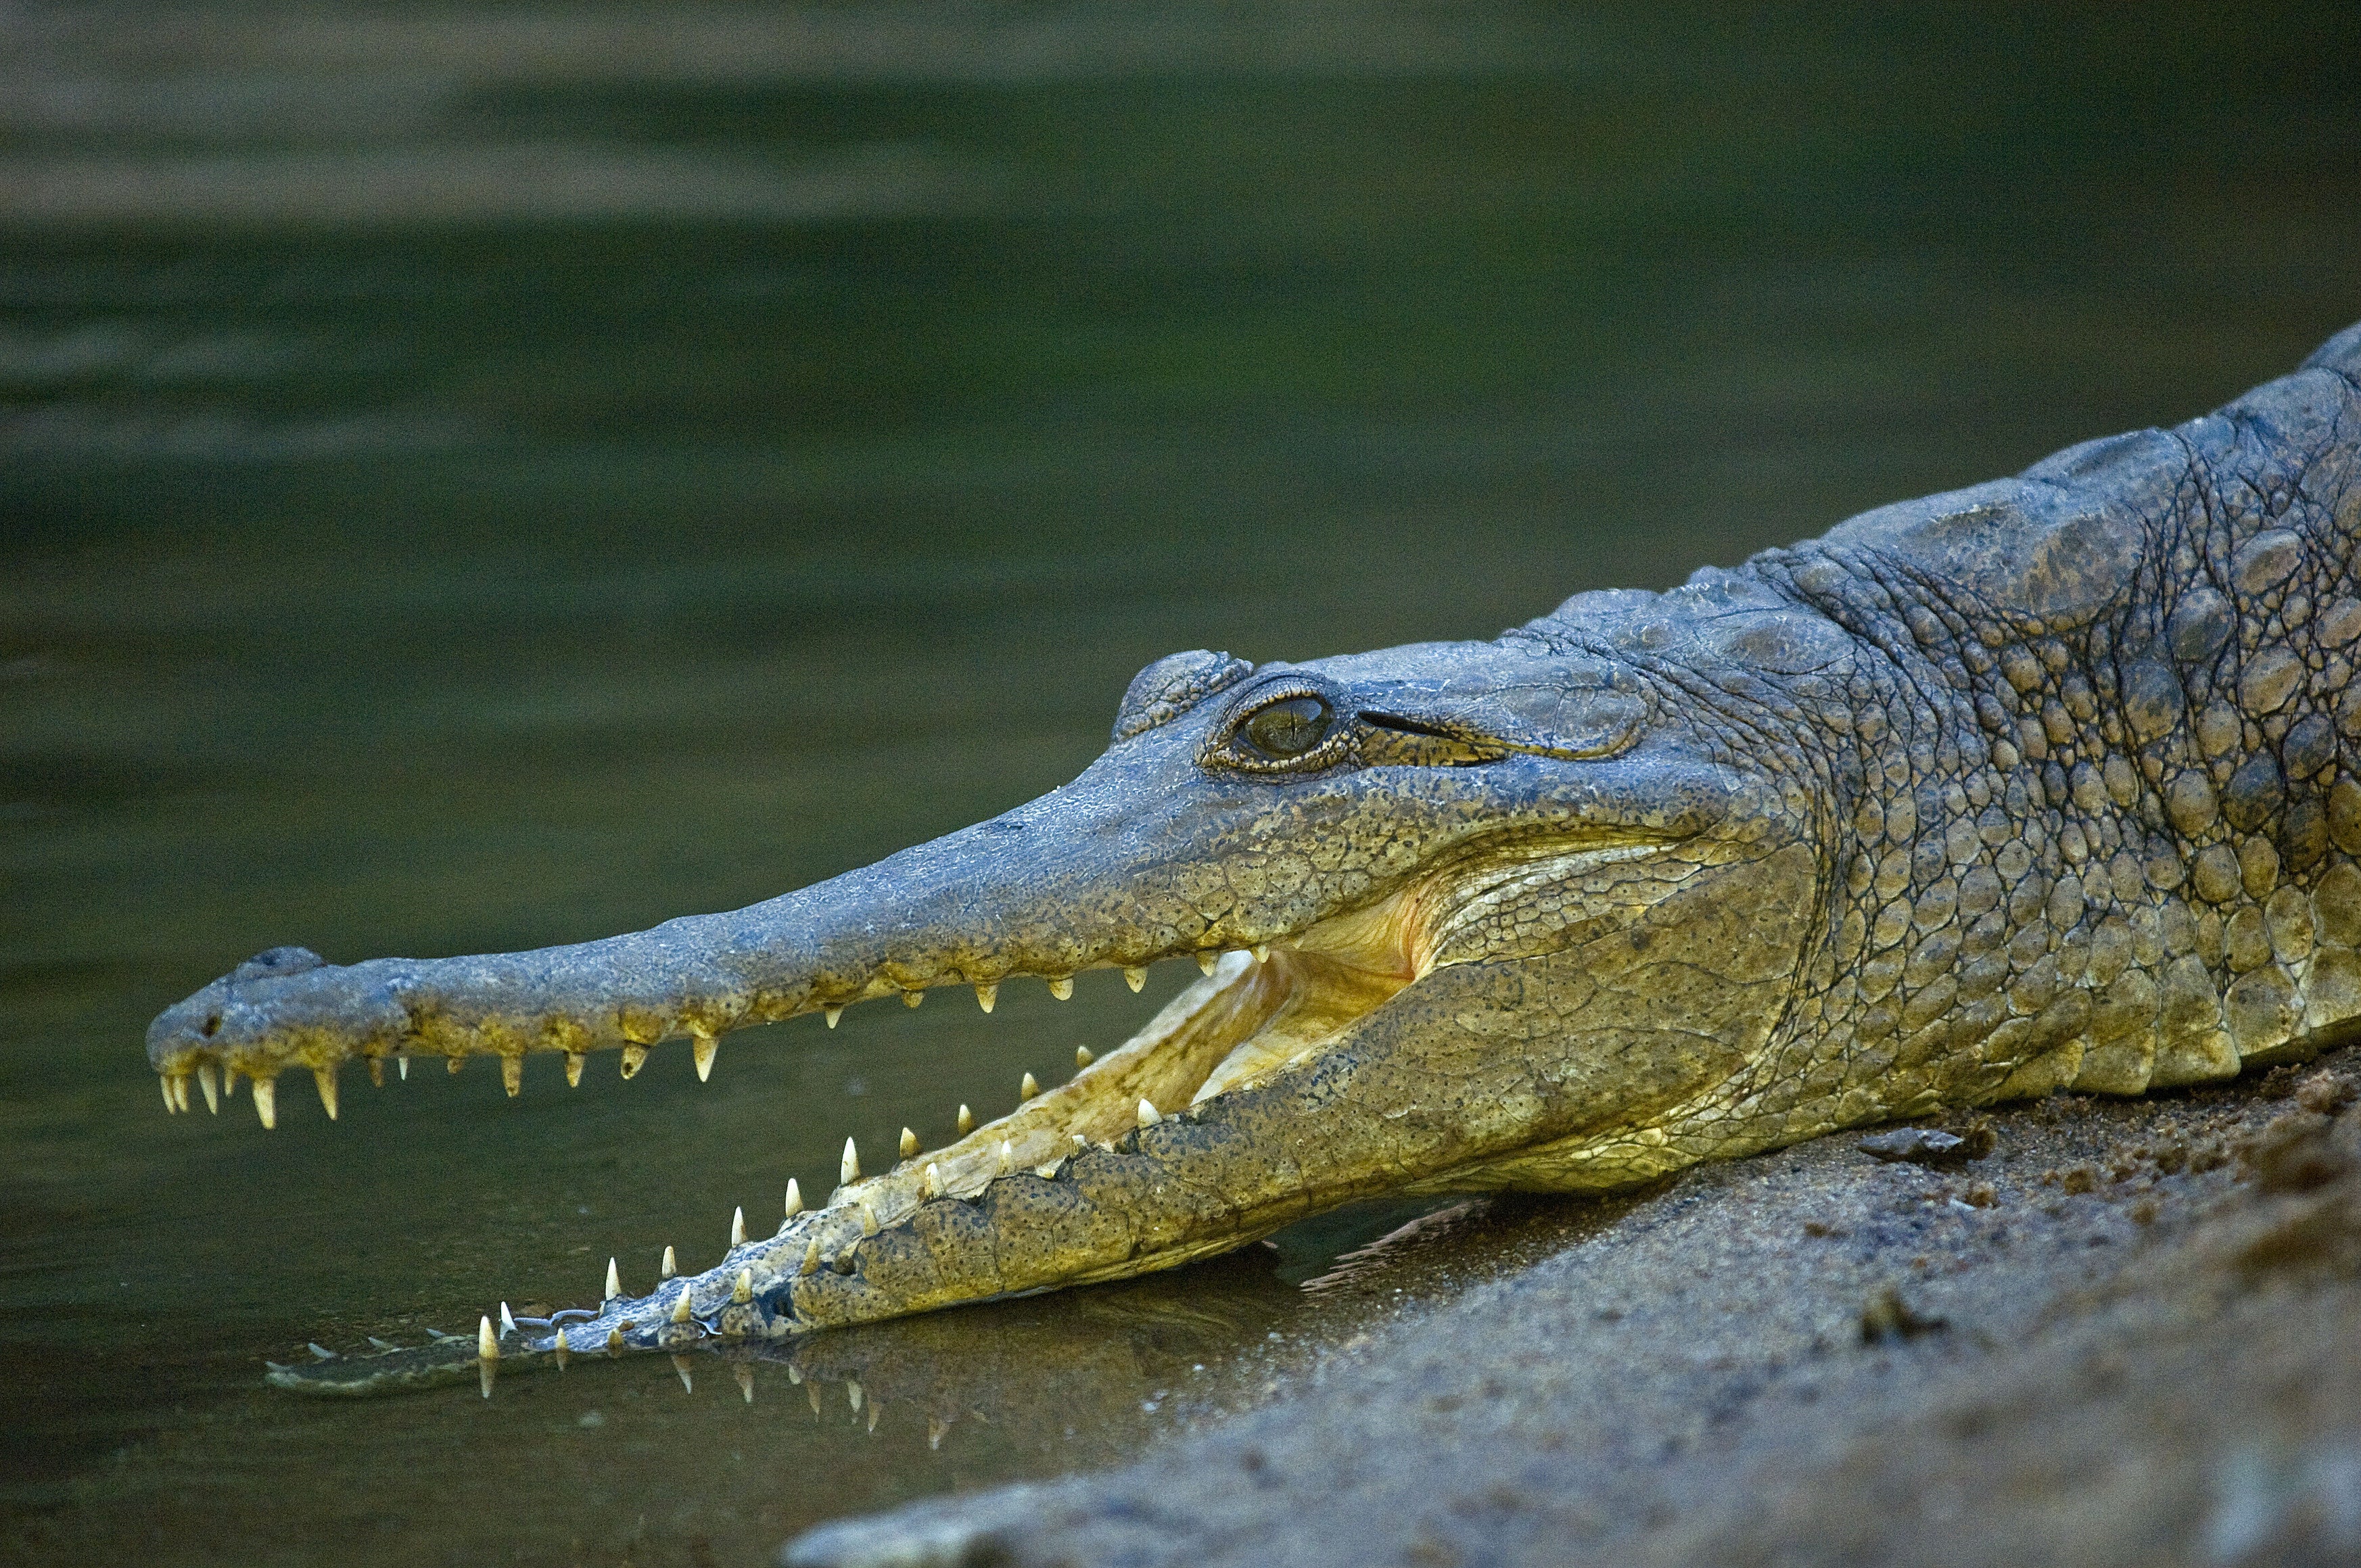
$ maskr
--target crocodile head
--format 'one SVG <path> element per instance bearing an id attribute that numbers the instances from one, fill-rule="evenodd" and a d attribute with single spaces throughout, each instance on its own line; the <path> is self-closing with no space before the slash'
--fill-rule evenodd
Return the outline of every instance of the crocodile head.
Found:
<path id="1" fill-rule="evenodd" d="M 302 949 L 274 949 L 163 1013 L 148 1039 L 169 1101 L 185 1109 L 192 1074 L 213 1098 L 219 1071 L 249 1079 L 266 1124 L 276 1074 L 309 1069 L 333 1113 L 340 1063 L 489 1053 L 515 1088 L 525 1053 L 620 1050 L 628 1075 L 659 1041 L 687 1037 L 703 1069 L 725 1030 L 945 986 L 974 987 L 985 1006 L 1012 977 L 1041 977 L 1061 994 L 1078 970 L 1196 959 L 1206 972 L 1137 1035 L 995 1122 L 864 1178 L 849 1146 L 841 1187 L 708 1271 L 574 1324 L 571 1343 L 666 1344 L 708 1333 L 779 1334 L 1155 1269 L 1238 1245 L 1310 1212 L 1382 1190 L 1618 1186 L 1745 1144 L 1749 1124 L 1726 1103 L 1773 1044 L 1826 928 L 1829 786 L 1796 745 L 1798 690 L 1830 682 L 1843 640 L 1818 617 L 1704 579 L 1671 595 L 1591 595 L 1497 642 L 1428 644 L 1261 669 L 1202 651 L 1159 660 L 1131 684 L 1107 751 L 1075 781 L 997 817 L 767 903 L 596 942 L 518 954 L 327 966 Z"/>

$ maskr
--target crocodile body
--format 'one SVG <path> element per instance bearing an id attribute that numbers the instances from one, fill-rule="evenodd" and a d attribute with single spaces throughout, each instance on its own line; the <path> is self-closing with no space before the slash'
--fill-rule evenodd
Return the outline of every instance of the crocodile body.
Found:
<path id="1" fill-rule="evenodd" d="M 627 1075 L 659 1040 L 687 1036 L 704 1070 L 722 1031 L 939 986 L 997 984 L 1194 956 L 1208 971 L 1137 1036 L 1000 1120 L 864 1178 L 849 1146 L 842 1186 L 703 1273 L 464 1347 L 510 1355 L 765 1338 L 1168 1266 L 1232 1247 L 1337 1202 L 1392 1190 L 1609 1189 L 1862 1124 L 2068 1089 L 2130 1095 L 2309 1055 L 2361 1025 L 2361 326 L 2286 377 L 2191 423 L 2076 445 L 2011 479 L 1884 509 L 1671 591 L 1586 593 L 1490 643 L 1438 643 L 1264 668 L 1204 652 L 1159 660 L 1131 685 L 1107 752 L 1073 783 L 992 820 L 769 903 L 598 942 L 514 955 L 328 966 L 297 948 L 266 954 L 160 1015 L 148 1043 L 171 1105 L 223 1070 L 251 1080 L 266 1124 L 279 1071 L 310 1068 L 329 1102 L 344 1059 L 494 1054 L 514 1089 L 524 1053 L 620 1049 Z"/>

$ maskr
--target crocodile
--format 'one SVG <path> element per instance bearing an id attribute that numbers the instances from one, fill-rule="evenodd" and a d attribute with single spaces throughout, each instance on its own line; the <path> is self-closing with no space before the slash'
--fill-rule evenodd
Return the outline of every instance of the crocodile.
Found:
<path id="1" fill-rule="evenodd" d="M 170 1110 L 247 1082 L 267 1128 L 279 1073 L 309 1069 L 333 1117 L 341 1063 L 494 1056 L 513 1095 L 527 1055 L 618 1052 L 629 1078 L 660 1042 L 686 1039 L 702 1078 L 725 1031 L 961 985 L 991 1011 L 998 986 L 1030 976 L 1064 997 L 1080 971 L 1194 959 L 1204 971 L 1135 1036 L 996 1119 L 865 1174 L 850 1141 L 835 1191 L 809 1207 L 791 1184 L 775 1234 L 736 1234 L 720 1264 L 626 1296 L 612 1268 L 598 1305 L 493 1326 L 436 1350 L 446 1365 L 566 1354 L 752 1342 L 1166 1268 L 1236 1247 L 1312 1213 L 1374 1194 L 1613 1190 L 1865 1124 L 1947 1113 L 2060 1090 L 2132 1096 L 2305 1057 L 2361 1030 L 2361 696 L 2349 681 L 2361 636 L 2361 325 L 2279 378 L 2201 419 L 2074 445 L 2008 479 L 1881 509 L 1665 592 L 1588 591 L 1498 638 L 1262 665 L 1204 650 L 1159 659 L 1129 684 L 1106 751 L 1072 782 L 996 817 L 771 901 L 598 941 L 503 955 L 327 964 L 303 948 L 273 948 L 162 1013 L 147 1038 Z M 414 1376 L 401 1352 L 382 1369 L 279 1374 L 290 1385 L 350 1392 Z"/>

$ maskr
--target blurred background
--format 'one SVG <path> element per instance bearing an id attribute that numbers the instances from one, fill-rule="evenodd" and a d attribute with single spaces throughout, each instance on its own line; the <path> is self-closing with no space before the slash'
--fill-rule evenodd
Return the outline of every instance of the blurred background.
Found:
<path id="1" fill-rule="evenodd" d="M 1121 1037 L 1180 976 L 1136 999 L 1097 975 L 1067 1007 L 1014 993 L 992 1020 L 950 1005 L 733 1036 L 708 1086 L 666 1052 L 628 1087 L 601 1061 L 576 1093 L 540 1058 L 512 1103 L 489 1070 L 346 1095 L 334 1129 L 291 1080 L 272 1136 L 246 1105 L 167 1122 L 139 1045 L 152 1014 L 258 948 L 300 941 L 337 960 L 544 945 L 754 901 L 997 811 L 1066 780 L 1095 755 L 1131 673 L 1163 652 L 1205 645 L 1261 661 L 1499 631 L 1590 587 L 1662 587 L 1882 502 L 2009 473 L 2074 440 L 2194 414 L 2294 364 L 2361 310 L 2361 15 L 2346 5 L 1724 7 L 1654 4 L 0 5 L 0 1554 L 38 1560 L 750 1563 L 803 1523 L 918 1494 L 1119 1459 L 1176 1423 L 1278 1387 L 1266 1347 L 1341 1332 L 1293 1287 L 1360 1232 L 1290 1238 L 1290 1268 L 1242 1258 L 1129 1288 L 967 1312 L 870 1342 L 871 1406 L 785 1381 L 749 1408 L 721 1371 L 684 1392 L 660 1360 L 346 1408 L 261 1390 L 261 1358 L 469 1325 L 500 1298 L 588 1298 L 609 1252 L 642 1289 L 665 1241 L 703 1267 L 738 1203 L 770 1216 L 787 1175 L 825 1191 L 841 1136 L 941 1135 L 956 1101 L 1004 1111 L 1018 1075 Z"/>

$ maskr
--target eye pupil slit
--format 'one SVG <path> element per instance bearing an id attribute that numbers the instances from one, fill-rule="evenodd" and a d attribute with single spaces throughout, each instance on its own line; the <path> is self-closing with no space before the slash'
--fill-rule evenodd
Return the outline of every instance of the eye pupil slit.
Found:
<path id="1" fill-rule="evenodd" d="M 1334 716 L 1329 704 L 1316 696 L 1306 695 L 1289 697 L 1268 704 L 1255 713 L 1243 727 L 1244 738 L 1257 750 L 1273 758 L 1293 758 L 1312 751 L 1327 736 Z"/>

